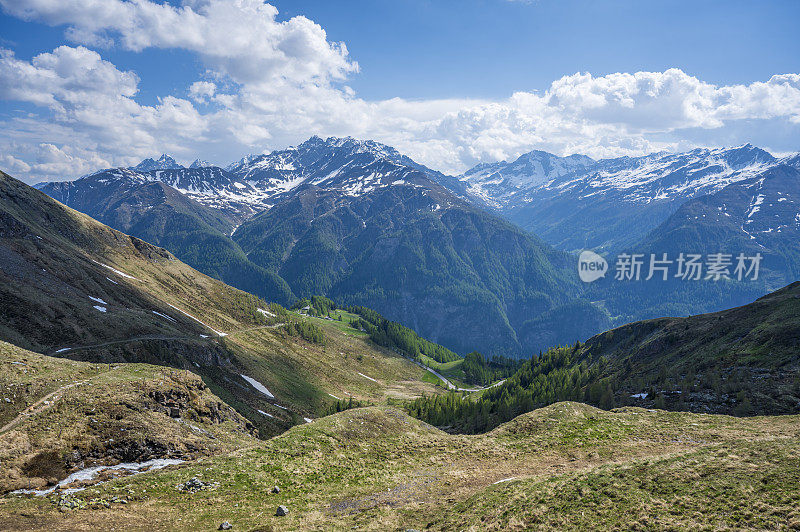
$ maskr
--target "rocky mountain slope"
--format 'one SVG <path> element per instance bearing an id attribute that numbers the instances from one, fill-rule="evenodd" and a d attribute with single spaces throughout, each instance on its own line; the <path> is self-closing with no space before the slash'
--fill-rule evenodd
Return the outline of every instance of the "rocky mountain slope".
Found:
<path id="1" fill-rule="evenodd" d="M 350 395 L 359 400 L 379 400 L 388 396 L 405 397 L 433 391 L 434 387 L 421 381 L 425 371 L 397 354 L 369 343 L 360 331 L 321 323 L 323 343 L 308 342 L 301 333 L 313 326 L 293 326 L 307 319 L 212 279 L 183 264 L 165 250 L 119 232 L 58 203 L 42 193 L 6 175 L 0 175 L 0 339 L 38 352 L 97 362 L 145 362 L 192 370 L 201 376 L 214 392 L 250 420 L 266 436 L 325 413 L 336 400 Z"/>
<path id="2" fill-rule="evenodd" d="M 0 341 L 0 458 L 4 466 L 0 475 L 0 493 L 18 489 L 43 490 L 66 477 L 72 472 L 98 466 L 113 466 L 121 463 L 136 464 L 176 462 L 230 452 L 235 449 L 254 445 L 257 441 L 252 424 L 210 392 L 199 377 L 187 371 L 141 364 L 93 364 L 43 356 Z"/>
<path id="3" fill-rule="evenodd" d="M 612 271 L 604 278 L 593 283 L 589 290 L 591 299 L 604 306 L 621 323 L 638 319 L 712 312 L 745 304 L 800 278 L 800 250 L 798 246 L 800 221 L 800 171 L 790 166 L 777 165 L 760 174 L 731 184 L 714 193 L 688 200 L 640 242 L 622 251 L 629 254 L 638 254 L 643 264 L 640 280 L 617 280 L 615 268 L 619 255 L 607 255 Z M 679 275 L 679 260 L 682 253 L 684 258 L 699 255 L 702 271 L 698 279 L 694 274 L 685 278 Z M 666 253 L 667 280 L 658 271 L 653 279 L 647 280 L 651 256 L 661 261 Z M 709 279 L 709 261 L 718 254 L 722 254 L 722 277 Z"/>
<path id="4" fill-rule="evenodd" d="M 238 245 L 229 238 L 240 218 L 229 209 L 215 208 L 218 195 L 225 190 L 219 180 L 206 180 L 217 172 L 212 167 L 195 170 L 160 170 L 150 174 L 141 174 L 123 169 L 105 171 L 70 182 L 46 183 L 38 187 L 46 194 L 95 219 L 116 229 L 167 249 L 184 262 L 215 278 L 272 301 L 287 304 L 293 299 L 291 289 L 280 277 L 250 262 Z M 192 198 L 207 199 L 206 205 Z M 177 190 L 191 191 L 190 195 Z"/>

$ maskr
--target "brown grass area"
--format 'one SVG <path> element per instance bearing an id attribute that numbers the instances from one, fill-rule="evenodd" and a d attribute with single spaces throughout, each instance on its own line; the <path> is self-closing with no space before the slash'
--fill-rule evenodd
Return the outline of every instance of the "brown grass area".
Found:
<path id="1" fill-rule="evenodd" d="M 496 530 L 549 526 L 567 530 L 570 517 L 592 529 L 612 523 L 632 525 L 636 519 L 626 520 L 625 514 L 635 497 L 648 497 L 651 515 L 670 515 L 676 503 L 695 508 L 709 496 L 703 489 L 716 483 L 728 502 L 748 503 L 748 476 L 792 478 L 789 467 L 799 456 L 800 419 L 795 416 L 747 419 L 632 409 L 607 412 L 576 403 L 560 403 L 522 416 L 483 436 L 448 435 L 389 407 L 351 410 L 298 427 L 272 440 L 199 463 L 118 480 L 95 488 L 97 495 L 108 495 L 116 489 L 132 490 L 137 500 L 102 510 L 76 510 L 63 515 L 47 500 L 4 499 L 0 512 L 19 528 L 82 529 L 118 527 L 185 530 L 214 528 L 225 519 L 244 531 L 271 526 L 277 530 L 346 529 L 390 530 L 412 528 Z M 189 496 L 176 490 L 174 485 L 193 476 L 221 482 L 218 489 Z M 772 501 L 770 491 L 755 490 L 753 497 L 772 512 L 799 491 L 798 486 Z M 677 516 L 649 522 L 710 524 L 715 520 Z M 555 520 L 541 505 L 560 506 L 566 514 Z M 279 519 L 273 515 L 278 504 L 288 505 L 291 515 Z M 279 495 L 269 493 L 274 484 L 282 487 Z M 702 493 L 678 487 L 678 480 Z M 22 517 L 22 512 L 37 516 L 38 521 Z M 581 519 L 580 514 L 598 516 L 596 520 Z M 774 460 L 764 460 L 771 449 L 775 452 Z M 658 486 L 662 479 L 669 490 L 662 492 Z M 749 521 L 749 528 L 762 521 Z"/>

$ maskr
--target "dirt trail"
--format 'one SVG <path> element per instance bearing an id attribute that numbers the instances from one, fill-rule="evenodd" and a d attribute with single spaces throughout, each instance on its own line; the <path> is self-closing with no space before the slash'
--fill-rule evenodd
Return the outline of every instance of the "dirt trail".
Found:
<path id="1" fill-rule="evenodd" d="M 56 356 L 75 351 L 80 350 L 97 348 L 134 342 L 138 341 L 155 340 L 197 340 L 198 336 L 175 336 L 153 335 L 146 335 L 105 342 L 81 346 L 65 348 L 60 349 L 49 354 L 49 356 Z M 200 337 L 201 340 L 205 338 Z"/>
<path id="2" fill-rule="evenodd" d="M 31 416 L 53 406 L 53 403 L 43 404 L 58 394 L 63 392 L 70 388 L 81 385 L 99 376 L 114 370 L 107 370 L 85 380 L 64 385 L 44 396 L 18 414 L 16 417 L 0 428 L 0 434 L 3 434 L 12 428 L 24 418 Z"/>
<path id="3" fill-rule="evenodd" d="M 205 340 L 214 341 L 221 337 L 211 336 L 177 336 L 155 335 L 144 335 L 129 338 L 81 346 L 63 348 L 49 353 L 49 356 L 57 356 L 79 350 L 91 349 L 115 345 L 119 345 L 138 341 L 157 340 L 169 341 L 180 340 Z M 283 326 L 283 323 L 273 325 L 259 326 L 242 329 L 226 334 L 226 336 L 262 329 L 274 329 Z"/>

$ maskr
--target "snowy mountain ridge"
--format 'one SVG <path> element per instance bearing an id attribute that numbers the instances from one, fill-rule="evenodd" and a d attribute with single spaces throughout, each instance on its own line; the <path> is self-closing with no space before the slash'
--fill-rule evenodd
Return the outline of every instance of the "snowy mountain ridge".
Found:
<path id="1" fill-rule="evenodd" d="M 750 144 L 732 148 L 700 148 L 682 153 L 659 152 L 643 156 L 595 160 L 584 155 L 559 156 L 535 149 L 513 160 L 479 164 L 458 177 L 447 176 L 418 164 L 392 147 L 370 140 L 361 140 L 350 137 L 312 137 L 298 145 L 264 154 L 248 155 L 223 169 L 198 159 L 187 169 L 167 155 L 146 159 L 133 168 L 106 170 L 81 178 L 122 178 L 143 181 L 161 181 L 205 205 L 235 213 L 242 219 L 268 208 L 302 187 L 318 187 L 351 197 L 358 197 L 382 188 L 396 186 L 442 186 L 478 205 L 488 206 L 525 228 L 545 236 L 550 227 L 561 223 L 553 217 L 569 205 L 597 205 L 607 203 L 612 210 L 631 205 L 672 203 L 719 191 L 727 185 L 749 179 L 777 165 L 786 164 L 800 168 L 800 154 L 779 159 Z M 546 210 L 542 222 L 528 222 L 534 212 L 540 212 Z"/>
<path id="2" fill-rule="evenodd" d="M 74 183 L 89 186 L 100 185 L 112 180 L 126 180 L 133 184 L 160 181 L 204 205 L 227 211 L 243 219 L 270 207 L 287 194 L 303 186 L 314 186 L 337 191 L 344 196 L 357 197 L 381 188 L 396 186 L 436 187 L 426 172 L 436 173 L 418 165 L 391 147 L 372 141 L 362 141 L 348 137 L 323 139 L 316 136 L 297 146 L 260 155 L 249 155 L 223 169 L 198 159 L 188 168 L 176 163 L 173 158 L 165 154 L 155 160 L 149 157 L 134 167 L 105 169 L 78 179 Z"/>
<path id="3" fill-rule="evenodd" d="M 748 144 L 733 148 L 700 148 L 684 153 L 661 152 L 638 157 L 626 157 L 596 160 L 580 155 L 561 157 L 545 152 L 534 151 L 524 154 L 514 161 L 478 165 L 458 177 L 472 194 L 500 210 L 511 208 L 535 200 L 537 196 L 553 191 L 561 193 L 576 192 L 582 198 L 611 191 L 621 192 L 628 201 L 646 202 L 676 197 L 692 197 L 717 191 L 729 184 L 750 178 L 778 164 L 798 160 L 798 156 L 778 159 L 762 149 Z"/>

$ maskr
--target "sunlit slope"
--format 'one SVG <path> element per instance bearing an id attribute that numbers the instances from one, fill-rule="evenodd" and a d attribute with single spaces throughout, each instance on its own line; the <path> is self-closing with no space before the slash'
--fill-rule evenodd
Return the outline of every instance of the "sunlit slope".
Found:
<path id="1" fill-rule="evenodd" d="M 61 514 L 49 501 L 38 499 L 6 501 L 0 512 L 15 528 L 50 529 L 127 527 L 180 530 L 214 529 L 225 520 L 242 530 L 374 529 L 497 530 L 533 528 L 549 529 L 653 527 L 784 528 L 797 521 L 800 418 L 796 416 L 740 419 L 732 417 L 632 409 L 608 412 L 577 403 L 558 403 L 517 418 L 482 436 L 448 435 L 389 407 L 350 410 L 295 428 L 267 442 L 198 464 L 144 475 L 104 485 L 80 496 L 95 498 L 122 488 L 133 491 L 135 500 L 127 505 L 114 504 L 103 512 L 90 509 Z M 194 476 L 220 485 L 191 495 L 176 490 L 174 486 Z M 275 511 L 279 504 L 288 506 L 289 516 L 276 518 Z M 617 506 L 631 511 L 613 511 Z"/>
<path id="2" fill-rule="evenodd" d="M 0 457 L 3 467 L 0 471 L 0 492 L 16 489 L 39 489 L 65 478 L 69 472 L 97 465 L 111 465 L 121 462 L 140 462 L 162 458 L 186 460 L 230 451 L 257 442 L 253 426 L 234 410 L 211 393 L 199 377 L 187 371 L 143 364 L 94 364 L 44 356 L 0 342 Z"/>

